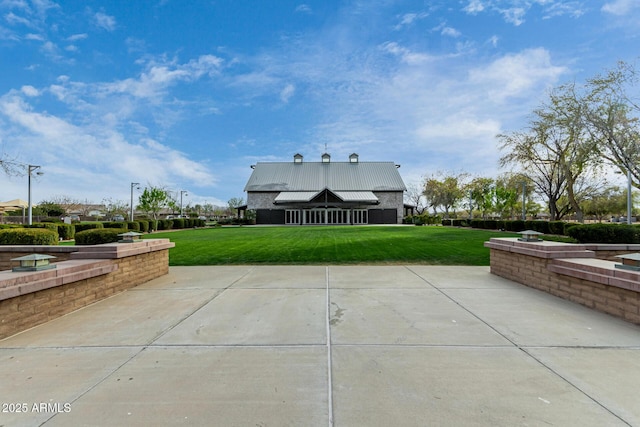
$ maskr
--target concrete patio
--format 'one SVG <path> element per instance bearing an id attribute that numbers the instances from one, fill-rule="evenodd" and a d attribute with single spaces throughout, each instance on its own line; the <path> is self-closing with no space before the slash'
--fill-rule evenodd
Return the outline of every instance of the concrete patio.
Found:
<path id="1" fill-rule="evenodd" d="M 411 266 L 257 266 L 171 267 L 170 274 L 0 342 L 0 426 L 183 425 L 220 426 L 516 426 L 562 425 L 591 426 L 640 425 L 640 327 L 489 274 L 489 267 Z"/>

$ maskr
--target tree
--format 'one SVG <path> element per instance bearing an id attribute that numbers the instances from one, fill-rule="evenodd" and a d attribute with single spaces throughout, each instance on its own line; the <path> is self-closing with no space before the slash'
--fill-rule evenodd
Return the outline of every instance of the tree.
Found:
<path id="1" fill-rule="evenodd" d="M 469 200 L 467 207 L 469 213 L 469 217 L 472 217 L 475 209 L 479 210 L 483 219 L 486 219 L 488 214 L 492 211 L 493 207 L 494 193 L 494 181 L 492 178 L 482 177 L 475 177 L 470 183 L 466 185 L 464 190 Z"/>
<path id="2" fill-rule="evenodd" d="M 584 210 L 586 214 L 594 216 L 600 223 L 606 217 L 612 214 L 618 214 L 626 211 L 626 190 L 622 191 L 618 186 L 610 186 L 589 194 L 583 202 Z"/>
<path id="3" fill-rule="evenodd" d="M 161 210 L 169 206 L 169 201 L 170 201 L 168 192 L 164 188 L 151 186 L 145 188 L 141 195 L 139 197 L 139 201 L 138 208 L 154 219 L 157 219 Z"/>
<path id="4" fill-rule="evenodd" d="M 52 201 L 45 201 L 40 202 L 37 206 L 33 207 L 33 214 L 37 216 L 59 217 L 65 214 L 65 209 L 58 204 Z"/>
<path id="5" fill-rule="evenodd" d="M 237 209 L 244 204 L 244 202 L 243 198 L 231 198 L 228 202 L 228 206 L 231 212 L 236 211 L 236 217 L 238 214 Z"/>
<path id="6" fill-rule="evenodd" d="M 404 196 L 407 203 L 413 206 L 415 206 L 415 210 L 418 215 L 421 215 L 425 211 L 426 207 L 424 204 L 424 200 L 423 189 L 420 188 L 419 185 L 414 184 L 410 184 L 407 186 L 407 190 Z"/>
<path id="7" fill-rule="evenodd" d="M 443 208 L 445 219 L 448 219 L 450 215 L 449 211 L 456 208 L 457 203 L 464 197 L 464 192 L 462 188 L 461 181 L 466 178 L 467 174 L 462 173 L 458 175 L 444 175 L 440 181 L 435 175 L 425 180 L 423 195 L 424 195 L 428 206 L 434 209 L 434 214 L 437 214 L 437 207 Z"/>
<path id="8" fill-rule="evenodd" d="M 633 185 L 640 188 L 640 120 L 637 116 L 640 112 L 640 106 L 637 100 L 630 95 L 638 85 L 639 79 L 638 73 L 633 65 L 619 61 L 616 67 L 610 70 L 604 75 L 598 75 L 588 81 L 586 86 L 587 94 L 584 98 L 585 111 L 584 118 L 587 127 L 592 137 L 597 141 L 600 154 L 607 160 L 614 165 L 625 175 L 630 170 L 632 177 Z"/>
<path id="9" fill-rule="evenodd" d="M 120 200 L 116 200 L 109 198 L 105 198 L 102 202 L 105 207 L 105 212 L 108 217 L 112 217 L 112 216 L 117 214 L 122 215 L 126 217 L 129 209 L 129 205 L 127 202 Z"/>

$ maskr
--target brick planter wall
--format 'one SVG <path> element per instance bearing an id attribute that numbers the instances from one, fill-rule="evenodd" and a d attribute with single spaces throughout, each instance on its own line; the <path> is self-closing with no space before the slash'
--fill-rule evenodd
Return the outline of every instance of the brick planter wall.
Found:
<path id="1" fill-rule="evenodd" d="M 131 244 L 115 244 L 81 247 L 75 252 L 69 254 L 70 260 L 57 263 L 57 268 L 38 272 L 24 272 L 0 271 L 0 340 L 126 290 L 168 273 L 169 249 L 175 245 L 166 239 L 151 239 Z"/>
<path id="2" fill-rule="evenodd" d="M 594 249 L 595 245 L 578 245 L 550 242 L 521 242 L 514 238 L 493 238 L 484 245 L 490 248 L 490 268 L 492 273 L 531 287 L 617 317 L 636 324 L 640 324 L 640 272 L 619 269 L 615 267 L 616 262 L 595 258 L 598 251 L 588 250 L 587 247 Z"/>

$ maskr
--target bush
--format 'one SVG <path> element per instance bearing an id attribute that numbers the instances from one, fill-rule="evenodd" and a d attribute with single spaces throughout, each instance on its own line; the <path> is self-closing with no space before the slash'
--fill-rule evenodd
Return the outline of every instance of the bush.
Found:
<path id="1" fill-rule="evenodd" d="M 136 222 L 140 223 L 139 224 L 139 232 L 145 233 L 149 231 L 149 220 L 137 220 Z"/>
<path id="2" fill-rule="evenodd" d="M 158 229 L 158 220 L 154 220 L 152 219 L 150 220 L 149 221 L 149 228 L 148 230 L 149 232 L 154 231 Z"/>
<path id="3" fill-rule="evenodd" d="M 70 240 L 74 239 L 75 235 L 75 226 L 71 224 L 59 223 L 55 225 L 57 225 L 57 232 L 59 236 L 62 240 Z"/>
<path id="4" fill-rule="evenodd" d="M 76 233 L 75 240 L 76 245 L 93 245 L 117 242 L 121 239 L 117 235 L 128 232 L 128 229 L 122 228 L 118 229 L 114 228 L 99 228 L 97 229 L 92 229 L 86 230 Z"/>
<path id="5" fill-rule="evenodd" d="M 455 219 L 451 221 L 452 226 L 461 227 L 469 227 L 469 221 L 466 219 Z"/>
<path id="6" fill-rule="evenodd" d="M 548 221 L 534 220 L 528 220 L 526 221 L 525 222 L 525 229 L 529 229 L 532 230 L 546 234 L 550 234 L 550 230 L 549 223 Z"/>
<path id="7" fill-rule="evenodd" d="M 128 230 L 138 232 L 140 231 L 140 223 L 137 221 L 128 221 L 124 223 L 124 225 Z"/>
<path id="8" fill-rule="evenodd" d="M 103 223 L 97 222 L 90 222 L 82 223 L 83 222 L 74 224 L 76 234 L 79 232 L 87 230 L 96 229 L 100 229 L 104 228 Z"/>
<path id="9" fill-rule="evenodd" d="M 521 220 L 513 220 L 511 221 L 505 221 L 505 225 L 504 229 L 508 231 L 517 232 L 523 231 L 526 229 L 525 226 L 525 221 Z"/>
<path id="10" fill-rule="evenodd" d="M 161 219 L 162 220 L 157 220 L 157 230 L 168 230 L 173 229 L 173 221 L 175 220 L 171 220 Z"/>
<path id="11" fill-rule="evenodd" d="M 484 220 L 482 219 L 472 219 L 470 222 L 470 226 L 473 228 L 477 228 L 481 229 L 484 228 Z"/>
<path id="12" fill-rule="evenodd" d="M 632 225 L 616 224 L 577 224 L 567 228 L 567 234 L 581 243 L 600 243 L 629 244 L 640 243 L 640 228 Z"/>
<path id="13" fill-rule="evenodd" d="M 550 234 L 561 235 L 566 235 L 566 232 L 565 227 L 566 223 L 562 221 L 549 221 L 549 230 Z"/>
<path id="14" fill-rule="evenodd" d="M 495 230 L 498 229 L 498 221 L 496 220 L 484 220 L 483 222 L 483 226 L 482 228 L 491 230 Z"/>
<path id="15" fill-rule="evenodd" d="M 110 222 L 103 222 L 102 224 L 104 228 L 124 228 L 125 226 L 123 222 L 112 221 Z"/>
<path id="16" fill-rule="evenodd" d="M 176 229 L 181 229 L 185 228 L 185 219 L 183 218 L 175 218 L 177 219 L 173 219 L 173 228 Z"/>
<path id="17" fill-rule="evenodd" d="M 0 230 L 0 245 L 57 245 L 59 238 L 57 232 L 44 228 L 16 228 L 12 229 L 4 229 Z"/>

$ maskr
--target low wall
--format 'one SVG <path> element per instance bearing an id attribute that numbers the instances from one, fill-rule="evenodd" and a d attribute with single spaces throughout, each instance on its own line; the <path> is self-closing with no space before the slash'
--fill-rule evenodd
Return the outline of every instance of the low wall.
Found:
<path id="1" fill-rule="evenodd" d="M 14 272 L 10 270 L 0 271 L 0 339 L 10 336 L 131 288 L 168 273 L 168 250 L 175 245 L 167 239 L 149 239 L 134 243 L 119 243 L 90 246 L 76 246 L 74 251 L 64 252 L 68 260 L 57 262 L 55 269 L 32 272 Z M 15 258 L 22 248 L 11 246 L 10 257 Z M 56 252 L 47 252 L 45 247 L 40 246 L 38 253 L 46 253 L 57 256 Z M 3 252 L 8 247 L 0 247 Z M 34 253 L 27 249 L 24 253 Z"/>
<path id="2" fill-rule="evenodd" d="M 522 242 L 515 238 L 493 238 L 484 245 L 490 248 L 490 266 L 492 273 L 523 284 L 617 317 L 636 324 L 640 324 L 640 272 L 619 269 L 615 267 L 618 262 L 596 258 L 597 253 L 602 254 L 610 250 L 596 245 L 580 245 L 545 241 L 537 242 Z"/>

